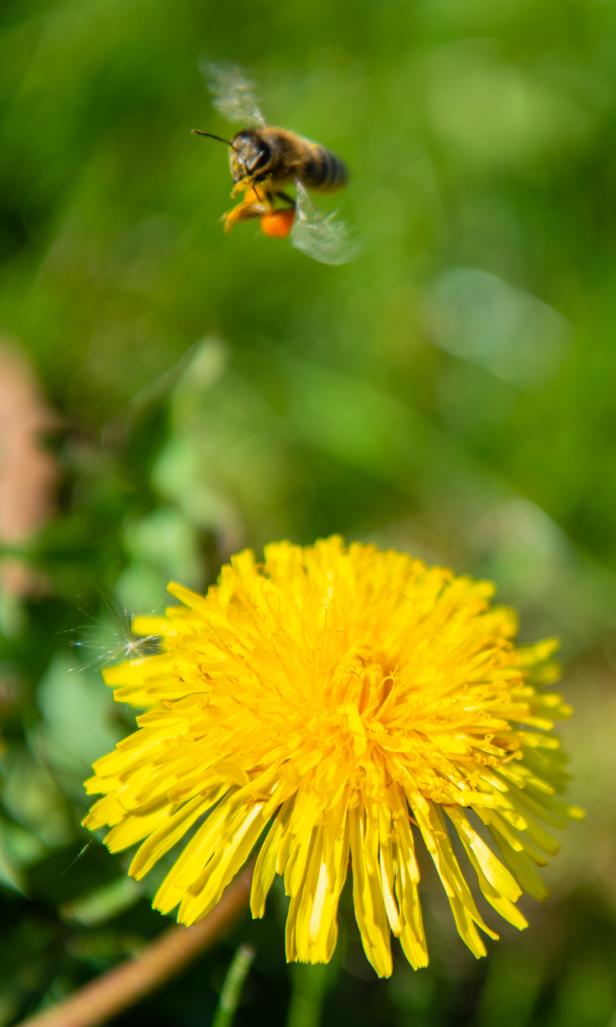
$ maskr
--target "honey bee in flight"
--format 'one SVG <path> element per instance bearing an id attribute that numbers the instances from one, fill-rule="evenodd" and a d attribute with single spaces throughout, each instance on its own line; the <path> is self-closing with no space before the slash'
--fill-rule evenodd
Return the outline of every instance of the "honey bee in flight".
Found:
<path id="1" fill-rule="evenodd" d="M 346 225 L 333 215 L 323 215 L 311 202 L 307 189 L 330 191 L 346 185 L 347 171 L 343 161 L 325 148 L 288 130 L 268 125 L 255 100 L 253 87 L 240 70 L 232 66 L 209 64 L 204 70 L 216 109 L 228 119 L 248 125 L 229 139 L 194 128 L 193 133 L 221 141 L 230 147 L 230 170 L 233 181 L 232 198 L 242 194 L 242 198 L 223 218 L 227 232 L 237 221 L 258 217 L 264 234 L 282 237 L 290 236 L 293 245 L 317 261 L 328 264 L 343 264 L 352 258 L 354 250 Z M 291 183 L 295 188 L 295 197 L 291 196 L 284 190 Z"/>

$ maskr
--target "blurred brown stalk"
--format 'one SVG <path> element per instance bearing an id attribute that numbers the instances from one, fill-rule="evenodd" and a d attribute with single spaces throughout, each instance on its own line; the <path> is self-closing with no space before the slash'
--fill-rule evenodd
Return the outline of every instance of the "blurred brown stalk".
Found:
<path id="1" fill-rule="evenodd" d="M 19 545 L 31 538 L 51 516 L 53 509 L 53 494 L 58 475 L 57 466 L 52 456 L 43 447 L 43 435 L 58 423 L 45 402 L 30 366 L 14 347 L 3 341 L 0 345 L 0 544 Z M 5 592 L 18 597 L 44 591 L 45 580 L 17 557 L 6 557 L 0 561 L 0 584 Z"/>

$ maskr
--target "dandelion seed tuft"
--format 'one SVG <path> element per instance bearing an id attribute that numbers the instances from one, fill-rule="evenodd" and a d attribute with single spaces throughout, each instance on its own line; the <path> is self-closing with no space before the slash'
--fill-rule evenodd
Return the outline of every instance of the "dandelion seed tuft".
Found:
<path id="1" fill-rule="evenodd" d="M 184 845 L 155 896 L 154 907 L 188 925 L 207 915 L 254 848 L 258 848 L 251 893 L 252 916 L 261 917 L 276 874 L 282 876 L 290 900 L 286 932 L 286 959 L 312 963 L 328 962 L 337 944 L 339 897 L 349 873 L 356 919 L 367 958 L 381 977 L 392 973 L 391 935 L 397 937 L 410 964 L 417 969 L 429 962 L 420 898 L 422 864 L 432 858 L 461 937 L 477 958 L 486 952 L 483 936 L 498 937 L 476 902 L 468 878 L 482 904 L 519 929 L 527 924 L 516 904 L 523 891 L 541 899 L 546 891 L 537 870 L 559 848 L 551 832 L 579 812 L 558 798 L 566 782 L 565 763 L 552 727 L 570 711 L 560 697 L 547 689 L 557 677 L 553 640 L 516 648 L 516 619 L 511 610 L 491 605 L 493 585 L 427 566 L 407 555 L 332 538 L 304 548 L 284 542 L 267 546 L 262 565 L 249 550 L 234 557 L 205 597 L 174 583 L 168 589 L 179 602 L 162 616 L 135 618 L 135 633 L 161 638 L 162 652 L 109 667 L 104 674 L 118 701 L 144 708 L 136 731 L 96 763 L 85 789 L 99 797 L 83 823 L 91 829 L 110 828 L 104 841 L 112 852 L 138 844 L 129 872 L 140 879 L 180 841 Z"/>

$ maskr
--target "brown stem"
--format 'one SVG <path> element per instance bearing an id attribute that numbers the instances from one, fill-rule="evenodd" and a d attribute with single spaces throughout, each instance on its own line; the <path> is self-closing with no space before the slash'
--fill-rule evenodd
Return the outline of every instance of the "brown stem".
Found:
<path id="1" fill-rule="evenodd" d="M 52 1008 L 23 1021 L 17 1027 L 90 1027 L 103 1023 L 157 988 L 181 970 L 216 938 L 237 918 L 246 906 L 250 881 L 251 871 L 247 870 L 226 890 L 218 904 L 207 917 L 190 927 L 172 927 L 137 956 L 128 960 L 85 986 L 78 992 Z"/>

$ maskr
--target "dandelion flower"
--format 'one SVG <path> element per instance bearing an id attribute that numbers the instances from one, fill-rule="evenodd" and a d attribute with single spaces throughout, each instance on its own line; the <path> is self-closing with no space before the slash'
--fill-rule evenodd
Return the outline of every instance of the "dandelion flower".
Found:
<path id="1" fill-rule="evenodd" d="M 397 937 L 410 964 L 417 969 L 429 962 L 420 901 L 420 866 L 430 855 L 444 888 L 459 934 L 477 958 L 487 952 L 480 933 L 497 938 L 480 911 L 467 879 L 502 918 L 521 929 L 527 923 L 515 904 L 523 890 L 540 899 L 545 889 L 536 869 L 559 847 L 548 829 L 579 813 L 556 798 L 567 778 L 552 722 L 570 712 L 559 696 L 545 689 L 556 677 L 553 640 L 522 648 L 515 646 L 516 620 L 511 610 L 489 605 L 494 586 L 427 565 L 404 554 L 332 538 L 304 548 L 284 542 L 267 546 L 262 565 L 249 550 L 234 557 L 205 597 L 174 583 L 168 589 L 179 602 L 160 617 L 135 618 L 135 633 L 160 636 L 162 651 L 106 669 L 105 678 L 118 701 L 146 709 L 136 731 L 96 763 L 86 791 L 100 796 L 83 823 L 93 830 L 107 825 L 106 845 L 113 852 L 140 843 L 128 872 L 140 879 L 182 839 L 186 841 L 153 900 L 154 907 L 188 925 L 207 915 L 254 848 L 259 846 L 251 889 L 251 913 L 260 918 L 276 874 L 281 875 L 290 900 L 286 931 L 286 958 L 311 963 L 328 962 L 336 946 L 338 904 L 347 875 L 351 873 L 354 910 L 366 956 L 380 977 L 392 972 L 391 934 Z"/>

